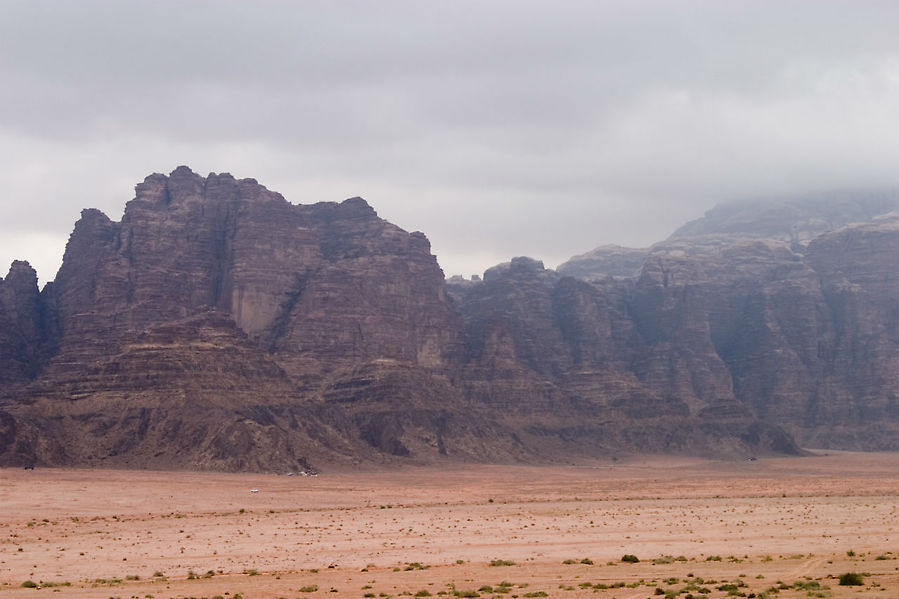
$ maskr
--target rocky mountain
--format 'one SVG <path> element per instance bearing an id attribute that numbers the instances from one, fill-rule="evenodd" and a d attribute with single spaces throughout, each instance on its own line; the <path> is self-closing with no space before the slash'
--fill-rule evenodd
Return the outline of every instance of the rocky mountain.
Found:
<path id="1" fill-rule="evenodd" d="M 6 462 L 295 470 L 317 463 L 355 463 L 385 453 L 405 454 L 418 441 L 465 455 L 468 438 L 497 435 L 461 403 L 443 401 L 452 389 L 445 381 L 461 351 L 459 318 L 443 297 L 443 276 L 423 234 L 406 232 L 380 219 L 362 199 L 297 207 L 252 180 L 214 174 L 204 178 L 181 166 L 168 176 L 152 175 L 139 185 L 120 223 L 95 210 L 85 210 L 74 227 L 57 279 L 38 294 L 33 271 L 18 262 L 2 284 L 3 370 L 5 379 L 0 450 Z M 438 422 L 458 422 L 458 434 L 441 440 Z"/>
<path id="2" fill-rule="evenodd" d="M 591 281 L 601 280 L 608 277 L 627 278 L 633 278 L 638 274 L 649 253 L 648 249 L 629 248 L 615 245 L 604 245 L 588 252 L 571 258 L 556 269 L 561 274 Z"/>
<path id="3" fill-rule="evenodd" d="M 890 218 L 837 229 L 799 245 L 762 236 L 723 234 L 677 237 L 647 250 L 602 249 L 555 272 L 526 257 L 487 270 L 481 281 L 445 280 L 423 233 L 409 233 L 381 219 L 363 199 L 295 206 L 254 181 L 224 174 L 202 177 L 181 166 L 168 176 L 153 174 L 138 185 L 120 223 L 87 209 L 75 225 L 57 278 L 39 291 L 35 273 L 25 262 L 15 262 L 0 289 L 0 463 L 288 471 L 400 462 L 560 460 L 625 452 L 669 452 L 738 457 L 763 453 L 798 453 L 802 443 L 834 447 L 896 448 L 896 364 L 898 283 L 893 273 L 899 232 Z"/>
<path id="4" fill-rule="evenodd" d="M 863 222 L 895 210 L 899 210 L 899 193 L 892 191 L 841 191 L 823 194 L 819 193 L 787 198 L 763 198 L 723 203 L 708 211 L 703 217 L 687 223 L 675 231 L 669 239 L 716 235 L 775 239 L 795 245 L 806 245 L 817 236 L 832 230 L 854 223 Z"/>
<path id="5" fill-rule="evenodd" d="M 688 356 L 705 347 L 701 362 L 722 372 L 722 383 L 757 419 L 786 428 L 803 446 L 874 450 L 899 448 L 899 413 L 896 408 L 895 360 L 899 353 L 894 334 L 899 227 L 899 214 L 888 211 L 898 203 L 896 194 L 860 194 L 856 197 L 841 195 L 722 207 L 678 230 L 671 238 L 650 248 L 638 274 L 626 282 L 631 316 L 645 339 L 663 343 L 668 356 Z M 683 370 L 683 377 L 692 377 L 703 368 L 695 364 Z M 600 278 L 605 274 L 599 269 L 581 275 L 588 280 Z M 671 326 L 673 322 L 690 323 L 689 330 Z"/>

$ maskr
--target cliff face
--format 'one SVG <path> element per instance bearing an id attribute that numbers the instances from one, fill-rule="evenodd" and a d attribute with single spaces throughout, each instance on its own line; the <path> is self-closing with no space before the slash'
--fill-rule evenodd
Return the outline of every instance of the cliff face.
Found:
<path id="1" fill-rule="evenodd" d="M 443 297 L 443 276 L 422 233 L 410 234 L 380 219 L 362 199 L 297 207 L 252 180 L 214 174 L 204 179 L 182 166 L 169 176 L 152 175 L 138 186 L 121 222 L 113 222 L 97 210 L 84 210 L 69 241 L 61 270 L 42 298 L 56 327 L 45 342 L 36 338 L 38 294 L 33 272 L 20 274 L 17 265 L 3 283 L 2 346 L 3 372 L 22 387 L 6 405 L 7 419 L 17 423 L 6 434 L 7 461 L 239 469 L 297 469 L 313 462 L 351 462 L 376 457 L 380 441 L 368 443 L 356 421 L 367 423 L 372 409 L 388 418 L 409 406 L 388 402 L 324 423 L 317 415 L 328 415 L 329 388 L 353 387 L 359 366 L 377 361 L 381 371 L 414 367 L 418 379 L 443 375 L 460 350 L 458 318 Z M 419 420 L 457 416 L 458 406 L 445 408 L 432 401 L 419 404 Z M 28 352 L 54 354 L 46 365 Z M 440 450 L 451 453 L 454 444 L 449 438 Z"/>
<path id="2" fill-rule="evenodd" d="M 204 178 L 181 166 L 168 176 L 152 175 L 138 186 L 119 223 L 94 210 L 85 210 L 74 228 L 57 279 L 39 292 L 34 270 L 16 261 L 0 288 L 0 463 L 285 471 L 361 463 L 455 459 L 483 461 L 546 460 L 634 451 L 743 456 L 761 452 L 798 453 L 794 437 L 810 445 L 875 449 L 898 447 L 899 281 L 892 268 L 899 253 L 899 226 L 887 218 L 820 234 L 805 245 L 783 240 L 721 234 L 674 238 L 645 251 L 604 248 L 572 263 L 583 280 L 545 269 L 541 262 L 521 257 L 487 271 L 482 281 L 447 284 L 423 234 L 408 233 L 383 220 L 359 197 L 337 204 L 293 205 L 252 180 L 212 174 Z"/>
<path id="3" fill-rule="evenodd" d="M 675 391 L 676 396 L 694 402 L 708 396 L 735 398 L 757 419 L 783 427 L 805 446 L 871 450 L 899 448 L 899 421 L 897 417 L 896 336 L 896 259 L 899 255 L 899 228 L 895 215 L 888 214 L 866 222 L 829 230 L 802 243 L 715 231 L 696 237 L 678 236 L 652 247 L 638 276 L 629 283 L 628 312 L 642 339 L 656 349 L 636 370 Z M 817 208 L 819 212 L 831 212 L 836 223 L 848 220 L 834 208 Z M 742 230 L 756 227 L 734 219 L 727 225 Z M 701 223 L 704 231 L 716 223 Z"/>
<path id="4" fill-rule="evenodd" d="M 779 428 L 758 421 L 733 395 L 727 370 L 708 341 L 707 326 L 685 314 L 661 314 L 652 331 L 640 329 L 639 319 L 632 318 L 633 304 L 643 298 L 627 283 L 611 280 L 601 287 L 546 271 L 540 262 L 518 257 L 509 264 L 487 271 L 483 283 L 459 290 L 468 346 L 467 384 L 473 399 L 499 407 L 501 420 L 516 431 L 527 444 L 538 444 L 548 451 L 564 451 L 571 446 L 585 453 L 613 453 L 618 451 L 669 452 L 732 456 L 751 451 L 798 452 L 791 438 Z M 642 290 L 654 302 L 657 298 L 650 289 Z M 653 306 L 663 313 L 666 306 Z"/>
<path id="5" fill-rule="evenodd" d="M 36 273 L 27 262 L 15 261 L 11 266 L 5 279 L 0 278 L 0 387 L 8 391 L 30 381 L 39 371 L 45 358 L 44 349 L 47 333 L 45 329 L 44 311 L 38 287 Z"/>
<path id="6" fill-rule="evenodd" d="M 442 274 L 423 234 L 409 234 L 384 221 L 361 199 L 297 207 L 251 180 L 237 180 L 226 174 L 202 178 L 182 166 L 169 177 L 153 174 L 137 187 L 137 197 L 127 204 L 122 223 L 114 223 L 98 211 L 86 210 L 74 230 L 54 289 L 65 330 L 62 342 L 82 344 L 89 338 L 114 345 L 123 333 L 188 315 L 201 308 L 217 309 L 230 315 L 241 330 L 271 353 L 291 375 L 330 370 L 365 359 L 384 358 L 408 360 L 427 366 L 440 367 L 454 348 L 454 315 L 442 300 Z M 104 354 L 111 346 L 103 345 L 96 349 Z"/>

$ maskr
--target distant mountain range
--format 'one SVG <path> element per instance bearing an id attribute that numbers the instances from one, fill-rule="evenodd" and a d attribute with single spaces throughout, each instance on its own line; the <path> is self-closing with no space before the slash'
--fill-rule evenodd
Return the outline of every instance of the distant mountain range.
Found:
<path id="1" fill-rule="evenodd" d="M 291 471 L 396 463 L 554 461 L 637 452 L 690 454 L 735 458 L 774 453 L 797 454 L 804 447 L 899 450 L 899 220 L 896 194 L 846 194 L 719 206 L 650 249 L 603 246 L 552 271 L 524 256 L 488 270 L 481 281 L 445 280 L 426 238 L 383 221 L 363 199 L 296 206 L 252 180 L 212 174 L 204 178 L 181 166 L 169 175 L 153 174 L 140 183 L 120 222 L 86 209 L 74 227 L 58 277 L 39 291 L 35 272 L 26 262 L 15 262 L 0 283 L 0 464 Z"/>

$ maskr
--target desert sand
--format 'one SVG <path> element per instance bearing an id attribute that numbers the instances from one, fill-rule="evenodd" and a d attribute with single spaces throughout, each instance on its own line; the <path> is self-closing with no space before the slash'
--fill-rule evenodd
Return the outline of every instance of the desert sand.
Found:
<path id="1" fill-rule="evenodd" d="M 726 461 L 657 457 L 644 457 L 556 466 L 459 465 L 447 468 L 406 468 L 383 471 L 327 473 L 318 476 L 56 469 L 0 470 L 0 599 L 35 596 L 148 598 L 389 597 L 584 597 L 630 599 L 649 597 L 899 597 L 899 454 L 819 453 L 811 457 Z M 848 572 L 864 573 L 862 586 L 840 586 L 837 577 Z M 621 561 L 627 554 L 638 557 L 637 564 Z"/>

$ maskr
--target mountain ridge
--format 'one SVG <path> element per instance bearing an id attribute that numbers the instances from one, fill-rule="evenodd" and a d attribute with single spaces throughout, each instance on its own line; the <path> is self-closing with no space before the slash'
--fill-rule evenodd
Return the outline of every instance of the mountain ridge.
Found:
<path id="1" fill-rule="evenodd" d="M 898 381 L 892 378 L 895 320 L 891 307 L 899 285 L 888 265 L 896 237 L 887 219 L 846 233 L 833 232 L 813 237 L 800 253 L 784 240 L 679 238 L 649 248 L 635 273 L 577 277 L 546 269 L 537 259 L 517 258 L 488 270 L 482 281 L 446 281 L 423 233 L 409 233 L 383 220 L 363 199 L 295 206 L 251 179 L 212 174 L 204 178 L 181 166 L 169 175 L 152 174 L 139 184 L 119 223 L 89 208 L 75 225 L 58 277 L 39 291 L 34 270 L 17 261 L 0 287 L 0 463 L 280 471 L 395 463 L 553 461 L 636 452 L 729 456 L 801 452 L 795 441 L 870 449 L 896 446 Z M 872 363 L 862 373 L 859 360 L 867 356 Z"/>

